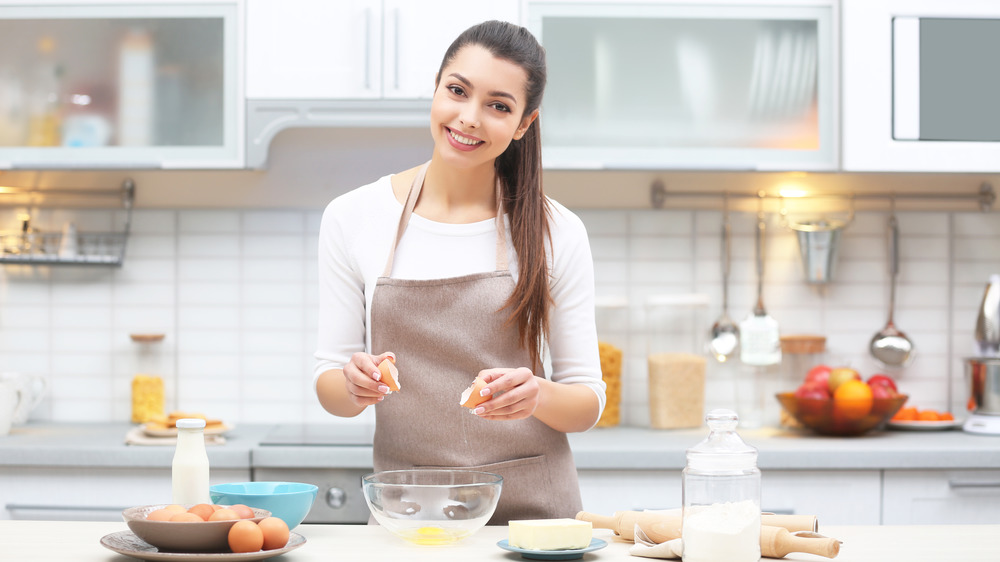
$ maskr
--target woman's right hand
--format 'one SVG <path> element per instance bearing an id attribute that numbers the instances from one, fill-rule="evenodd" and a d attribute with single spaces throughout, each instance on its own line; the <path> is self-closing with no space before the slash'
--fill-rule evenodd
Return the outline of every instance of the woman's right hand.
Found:
<path id="1" fill-rule="evenodd" d="M 358 406 L 364 407 L 381 402 L 389 392 L 389 387 L 381 381 L 381 375 L 378 364 L 388 357 L 396 358 L 392 352 L 388 352 L 378 355 L 372 355 L 362 352 L 353 353 L 350 361 L 343 369 L 346 389 L 351 402 Z"/>

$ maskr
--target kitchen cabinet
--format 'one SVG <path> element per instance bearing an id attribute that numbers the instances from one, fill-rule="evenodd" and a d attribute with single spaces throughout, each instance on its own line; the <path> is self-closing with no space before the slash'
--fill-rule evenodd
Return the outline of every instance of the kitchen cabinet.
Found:
<path id="1" fill-rule="evenodd" d="M 834 2 L 814 1 L 699 2 L 668 0 L 628 3 L 542 0 L 528 2 L 528 25 L 545 46 L 550 68 L 544 105 L 543 148 L 546 167 L 570 169 L 678 169 L 833 170 L 838 167 L 838 40 Z"/>
<path id="2" fill-rule="evenodd" d="M 244 121 L 242 0 L 219 0 L 203 3 L 164 0 L 105 3 L 44 0 L 33 3 L 0 1 L 0 33 L 7 47 L 0 52 L 0 169 L 80 169 L 239 168 L 243 166 Z"/>
<path id="3" fill-rule="evenodd" d="M 995 63 L 1000 46 L 1000 4 L 991 0 L 842 0 L 843 63 L 843 166 L 844 171 L 961 172 L 1000 172 L 1000 112 L 994 93 L 1000 85 L 1000 76 Z"/>
<path id="4" fill-rule="evenodd" d="M 436 0 L 418 3 L 401 0 L 350 0 L 335 2 L 323 0 L 247 0 L 247 98 L 255 99 L 430 99 L 433 92 L 433 80 L 444 52 L 457 35 L 472 24 L 489 19 L 518 20 L 518 4 L 512 0 L 485 3 L 456 0 Z"/>
<path id="5" fill-rule="evenodd" d="M 283 128 L 310 126 L 396 127 L 425 126 L 434 87 L 434 79 L 446 49 L 461 32 L 473 24 L 494 18 L 519 23 L 520 0 L 503 0 L 488 3 L 457 0 L 433 0 L 425 3 L 400 0 L 351 0 L 332 2 L 321 0 L 247 0 L 247 26 L 248 168 L 263 167 L 268 143 Z"/>
<path id="6" fill-rule="evenodd" d="M 0 496 L 3 500 L 0 511 L 0 519 L 67 520 L 86 520 L 121 521 L 121 512 L 125 507 L 171 501 L 171 481 L 170 468 L 134 467 L 13 467 L 0 467 Z M 244 469 L 232 468 L 213 468 L 210 477 L 211 484 L 250 481 L 250 466 Z"/>
<path id="7" fill-rule="evenodd" d="M 882 523 L 886 525 L 969 524 L 1000 521 L 1000 470 L 889 470 L 885 472 L 883 486 L 883 512 Z"/>
<path id="8" fill-rule="evenodd" d="M 762 510 L 781 514 L 810 514 L 819 516 L 822 524 L 857 524 L 876 525 L 880 523 L 881 493 L 881 470 L 832 471 L 766 470 L 762 472 Z M 584 510 L 594 513 L 610 515 L 616 511 L 679 508 L 682 504 L 681 470 L 578 470 Z"/>

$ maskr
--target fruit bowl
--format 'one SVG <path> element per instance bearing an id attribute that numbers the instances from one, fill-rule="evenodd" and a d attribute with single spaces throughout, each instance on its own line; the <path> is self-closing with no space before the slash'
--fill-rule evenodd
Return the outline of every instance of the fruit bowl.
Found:
<path id="1" fill-rule="evenodd" d="M 909 396 L 903 394 L 887 398 L 873 398 L 869 410 L 866 401 L 842 400 L 836 401 L 832 398 L 798 398 L 792 391 L 776 394 L 778 400 L 787 412 L 804 426 L 822 435 L 843 436 L 858 436 L 883 425 L 904 405 Z"/>
<path id="2" fill-rule="evenodd" d="M 366 502 L 375 520 L 389 532 L 412 543 L 424 545 L 441 545 L 455 543 L 473 534 L 486 524 L 495 511 L 501 493 L 502 477 L 497 474 L 467 470 L 433 469 L 414 469 L 378 472 L 365 476 L 361 482 Z"/>

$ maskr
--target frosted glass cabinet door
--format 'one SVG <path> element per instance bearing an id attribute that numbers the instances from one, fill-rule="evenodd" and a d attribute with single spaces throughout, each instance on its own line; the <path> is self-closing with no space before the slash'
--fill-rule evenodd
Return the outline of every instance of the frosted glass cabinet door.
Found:
<path id="1" fill-rule="evenodd" d="M 834 44 L 830 6 L 714 6 L 706 4 L 543 4 L 530 4 L 529 23 L 547 48 L 549 80 L 543 107 L 543 135 L 546 167 L 589 168 L 787 169 L 800 170 L 834 169 L 836 165 Z"/>
<path id="2" fill-rule="evenodd" d="M 149 4 L 61 5 L 44 2 L 30 5 L 0 4 L 0 36 L 5 46 L 0 51 L 0 168 L 221 168 L 242 166 L 243 110 L 240 62 L 241 38 L 237 2 Z"/>

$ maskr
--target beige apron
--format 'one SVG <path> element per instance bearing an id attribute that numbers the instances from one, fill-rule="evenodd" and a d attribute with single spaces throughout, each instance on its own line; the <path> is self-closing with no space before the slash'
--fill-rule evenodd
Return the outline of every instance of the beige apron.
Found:
<path id="1" fill-rule="evenodd" d="M 531 366 L 529 352 L 520 347 L 516 325 L 504 326 L 507 312 L 502 309 L 515 284 L 508 269 L 502 210 L 497 215 L 497 271 L 436 280 L 407 280 L 391 278 L 392 259 L 419 195 L 427 165 L 422 166 L 410 190 L 383 276 L 379 278 L 372 298 L 372 353 L 395 352 L 402 391 L 390 395 L 375 406 L 374 467 L 376 471 L 425 467 L 467 468 L 495 473 L 503 477 L 501 496 L 490 525 L 505 525 L 511 519 L 574 517 L 582 508 L 576 469 L 566 436 L 533 417 L 514 421 L 491 421 L 480 418 L 459 404 L 462 391 L 470 385 L 480 370 L 487 368 Z"/>

